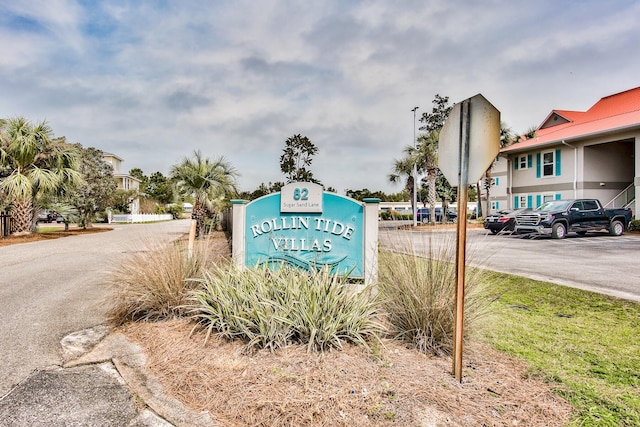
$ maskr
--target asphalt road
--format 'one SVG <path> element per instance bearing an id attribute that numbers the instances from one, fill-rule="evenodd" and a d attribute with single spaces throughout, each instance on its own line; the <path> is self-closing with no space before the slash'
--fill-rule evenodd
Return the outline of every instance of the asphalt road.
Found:
<path id="1" fill-rule="evenodd" d="M 589 234 L 583 237 L 570 233 L 564 240 L 557 240 L 546 237 L 532 239 L 506 235 L 490 235 L 483 229 L 469 229 L 467 235 L 467 264 L 479 266 L 493 270 L 578 288 L 640 302 L 640 279 L 637 268 L 637 261 L 640 257 L 640 234 L 626 234 L 617 237 L 606 234 Z M 424 232 L 401 230 L 395 228 L 381 227 L 380 240 L 382 244 L 405 247 L 412 247 L 417 254 L 440 253 L 447 247 L 455 248 L 456 236 L 455 230 Z"/>
<path id="2" fill-rule="evenodd" d="M 0 247 L 0 397 L 10 391 L 13 386 L 28 377 L 34 370 L 63 364 L 60 340 L 69 333 L 104 323 L 107 309 L 106 303 L 110 291 L 105 284 L 110 274 L 128 253 L 143 250 L 152 242 L 173 240 L 189 230 L 189 219 L 151 224 L 112 225 L 113 231 Z"/>

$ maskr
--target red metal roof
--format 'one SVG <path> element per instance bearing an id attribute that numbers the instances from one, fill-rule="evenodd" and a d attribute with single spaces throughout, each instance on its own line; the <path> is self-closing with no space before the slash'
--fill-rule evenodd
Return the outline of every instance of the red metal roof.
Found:
<path id="1" fill-rule="evenodd" d="M 632 127 L 640 127 L 640 87 L 604 97 L 585 112 L 561 110 L 554 110 L 542 123 L 536 132 L 536 137 L 512 145 L 501 150 L 502 152 L 519 151 L 533 147 L 545 145 L 549 145 L 563 141 L 567 141 L 578 138 L 596 135 Z M 561 124 L 553 125 L 552 120 L 556 114 L 566 120 L 560 120 Z"/>

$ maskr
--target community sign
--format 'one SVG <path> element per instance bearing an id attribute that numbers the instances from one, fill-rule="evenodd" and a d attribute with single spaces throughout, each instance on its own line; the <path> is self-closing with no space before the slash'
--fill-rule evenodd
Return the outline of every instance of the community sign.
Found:
<path id="1" fill-rule="evenodd" d="M 370 258 L 377 254 L 377 216 L 378 198 L 362 202 L 330 192 L 325 192 L 320 185 L 308 182 L 294 182 L 283 187 L 280 192 L 267 195 L 249 203 L 234 200 L 233 235 L 233 251 L 235 260 L 248 267 L 265 266 L 276 269 L 283 264 L 310 271 L 326 268 L 334 273 L 355 278 L 367 279 L 367 270 L 372 268 L 374 261 Z M 367 252 L 367 241 L 371 245 L 374 240 L 376 247 L 375 255 Z M 377 270 L 377 258 L 375 264 Z"/>

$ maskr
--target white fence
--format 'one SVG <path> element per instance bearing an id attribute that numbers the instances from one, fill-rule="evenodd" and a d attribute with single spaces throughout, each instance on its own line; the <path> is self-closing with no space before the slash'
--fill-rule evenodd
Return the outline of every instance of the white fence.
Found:
<path id="1" fill-rule="evenodd" d="M 170 214 L 112 214 L 109 223 L 134 223 L 151 222 L 172 220 L 173 216 Z"/>

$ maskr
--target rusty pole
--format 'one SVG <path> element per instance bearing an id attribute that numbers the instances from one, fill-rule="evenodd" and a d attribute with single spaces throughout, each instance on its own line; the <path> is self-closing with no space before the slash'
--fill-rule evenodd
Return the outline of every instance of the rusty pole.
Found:
<path id="1" fill-rule="evenodd" d="M 462 382 L 462 363 L 464 328 L 464 307 L 465 285 L 466 243 L 467 210 L 468 188 L 469 139 L 470 127 L 470 102 L 467 100 L 461 104 L 460 125 L 460 156 L 459 171 L 458 194 L 458 215 L 456 261 L 456 281 L 455 304 L 454 332 L 453 349 L 453 372 L 457 381 Z"/>

